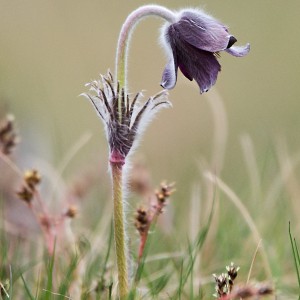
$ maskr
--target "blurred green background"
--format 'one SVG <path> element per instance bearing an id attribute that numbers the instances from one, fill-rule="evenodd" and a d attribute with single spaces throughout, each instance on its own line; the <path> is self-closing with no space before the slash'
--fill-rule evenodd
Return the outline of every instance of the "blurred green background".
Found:
<path id="1" fill-rule="evenodd" d="M 173 9 L 179 9 L 186 6 L 203 8 L 228 26 L 240 45 L 250 42 L 251 46 L 250 54 L 243 58 L 237 58 L 221 52 L 222 71 L 215 86 L 206 94 L 200 95 L 196 82 L 190 82 L 180 74 L 175 89 L 169 92 L 173 108 L 161 112 L 148 128 L 141 144 L 134 156 L 142 159 L 146 163 L 156 186 L 163 179 L 176 182 L 176 190 L 172 202 L 176 219 L 174 226 L 184 235 L 189 225 L 186 219 L 190 209 L 189 204 L 192 187 L 199 182 L 201 177 L 199 166 L 208 165 L 239 195 L 249 210 L 264 238 L 275 275 L 290 275 L 281 270 L 292 268 L 291 255 L 288 242 L 287 225 L 289 220 L 293 221 L 295 232 L 299 230 L 299 201 L 295 192 L 292 205 L 287 202 L 291 197 L 280 190 L 274 197 L 275 201 L 264 202 L 274 178 L 279 174 L 278 152 L 286 143 L 288 156 L 299 153 L 300 137 L 299 131 L 300 121 L 300 62 L 299 55 L 300 1 L 259 0 L 245 1 L 235 0 L 185 1 L 174 0 L 155 2 Z M 92 134 L 90 141 L 82 148 L 69 165 L 64 175 L 67 180 L 82 170 L 96 164 L 108 176 L 99 183 L 107 200 L 110 187 L 107 169 L 107 146 L 102 124 L 89 102 L 79 95 L 87 90 L 84 85 L 110 69 L 114 71 L 116 45 L 120 28 L 127 14 L 147 1 L 110 1 L 98 0 L 80 1 L 0 0 L 0 113 L 7 111 L 15 114 L 22 140 L 17 152 L 22 168 L 32 168 L 33 158 L 41 158 L 56 167 L 71 147 L 87 132 Z M 159 28 L 163 23 L 160 19 L 150 18 L 140 24 L 133 35 L 129 59 L 129 88 L 132 93 L 144 90 L 147 97 L 161 90 L 159 84 L 166 61 L 164 52 L 159 45 Z M 245 235 L 251 240 L 249 230 L 235 209 L 226 202 L 221 205 L 221 214 L 216 222 L 220 229 L 212 235 L 219 243 L 208 243 L 208 254 L 212 260 L 206 260 L 203 264 L 215 263 L 215 255 L 220 255 L 228 263 L 232 258 L 232 248 L 237 252 L 233 259 L 244 257 Z M 251 194 L 249 176 L 241 144 L 241 137 L 248 134 L 252 141 L 261 180 L 261 194 Z M 227 121 L 218 120 L 212 113 L 212 106 L 220 101 L 224 105 Z M 215 124 L 221 126 L 221 134 L 226 142 L 225 153 L 215 145 Z M 96 219 L 100 210 L 95 204 L 99 199 L 95 196 L 95 201 L 86 203 Z M 246 259 L 249 265 L 256 246 L 251 243 L 251 252 Z M 292 191 L 300 191 L 297 179 L 293 184 Z M 214 154 L 221 163 L 214 165 Z M 136 204 L 131 204 L 129 209 L 134 210 Z M 200 194 L 206 188 L 200 185 Z M 222 169 L 222 157 L 224 153 L 224 164 Z M 222 105 L 216 104 L 217 111 Z"/>
<path id="2" fill-rule="evenodd" d="M 148 166 L 156 184 L 163 179 L 177 182 L 176 206 L 182 206 L 190 194 L 191 187 L 199 178 L 199 161 L 210 161 L 213 150 L 214 123 L 210 103 L 216 94 L 221 95 L 228 120 L 228 133 L 224 167 L 222 177 L 234 190 L 242 194 L 246 179 L 245 165 L 240 140 L 242 134 L 249 134 L 253 142 L 258 162 L 263 164 L 276 147 L 276 139 L 281 138 L 286 140 L 291 153 L 298 152 L 300 143 L 299 127 L 300 97 L 300 86 L 299 82 L 300 68 L 299 52 L 300 4 L 298 0 L 281 1 L 277 0 L 177 1 L 156 1 L 172 9 L 179 9 L 186 6 L 203 8 L 230 27 L 230 31 L 238 40 L 239 45 L 251 42 L 251 53 L 243 58 L 236 58 L 221 52 L 222 71 L 219 75 L 217 83 L 208 94 L 200 95 L 196 83 L 187 81 L 180 73 L 176 88 L 169 93 L 174 108 L 162 111 L 159 116 L 148 128 L 136 155 L 142 157 Z M 106 170 L 107 146 L 102 125 L 89 102 L 77 95 L 87 91 L 84 84 L 114 68 L 116 45 L 120 28 L 128 13 L 147 1 L 37 1 L 0 0 L 0 109 L 10 111 L 16 115 L 22 138 L 21 151 L 35 155 L 57 165 L 65 152 L 86 132 L 92 133 L 92 138 L 72 162 L 67 171 L 70 176 L 79 167 L 97 162 Z M 145 95 L 149 96 L 161 90 L 159 84 L 166 60 L 163 49 L 158 45 L 159 31 L 163 21 L 150 17 L 138 26 L 133 36 L 129 60 L 129 86 L 132 93 L 145 89 Z M 25 160 L 22 166 L 30 168 L 29 161 Z"/>

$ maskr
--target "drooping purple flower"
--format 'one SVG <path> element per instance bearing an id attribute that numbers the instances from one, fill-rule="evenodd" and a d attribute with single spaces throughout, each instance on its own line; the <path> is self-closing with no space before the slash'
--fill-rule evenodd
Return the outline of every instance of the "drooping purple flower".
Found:
<path id="1" fill-rule="evenodd" d="M 239 47 L 233 46 L 237 40 L 234 36 L 230 35 L 227 27 L 212 17 L 199 10 L 188 9 L 178 13 L 178 20 L 172 24 L 168 23 L 163 27 L 162 34 L 162 40 L 166 47 L 169 57 L 169 61 L 166 66 L 162 76 L 161 84 L 164 89 L 173 89 L 177 80 L 178 67 L 186 78 L 192 81 L 194 79 L 198 83 L 201 93 L 208 91 L 215 83 L 221 67 L 217 59 L 220 51 L 225 51 L 233 56 L 240 57 L 244 56 L 249 52 L 250 48 L 249 44 Z"/>

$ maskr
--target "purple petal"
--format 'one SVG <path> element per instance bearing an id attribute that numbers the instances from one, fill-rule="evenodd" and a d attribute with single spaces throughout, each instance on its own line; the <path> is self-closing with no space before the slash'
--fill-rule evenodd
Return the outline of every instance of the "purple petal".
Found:
<path id="1" fill-rule="evenodd" d="M 169 61 L 165 68 L 162 76 L 161 85 L 164 89 L 172 89 L 175 87 L 177 80 L 177 71 L 178 67 L 176 66 L 175 65 L 174 59 L 173 58 L 169 60 Z"/>
<path id="2" fill-rule="evenodd" d="M 214 54 L 207 51 L 201 50 L 182 40 L 175 28 L 171 24 L 167 29 L 166 33 L 165 33 L 167 45 L 171 48 L 172 52 L 173 60 L 170 60 L 164 71 L 162 81 L 162 86 L 167 89 L 172 89 L 176 83 L 178 66 L 184 75 L 190 80 L 195 79 L 199 86 L 201 93 L 208 91 L 210 88 L 216 81 L 218 73 L 221 69 L 221 67 Z"/>
<path id="3" fill-rule="evenodd" d="M 191 58 L 191 52 L 190 50 L 189 55 L 185 56 L 178 57 L 178 64 L 181 65 L 183 64 L 188 71 L 190 75 L 197 83 L 200 89 L 200 93 L 207 92 L 215 83 L 217 79 L 218 73 L 221 69 L 221 67 L 214 54 L 206 51 L 200 50 L 195 48 L 196 56 L 197 54 L 197 59 Z"/>
<path id="4" fill-rule="evenodd" d="M 215 83 L 217 78 L 218 72 L 222 69 L 216 57 L 213 53 L 201 50 L 196 48 L 192 46 L 180 45 L 182 49 L 177 49 L 177 58 L 180 69 L 184 71 L 183 74 L 189 79 L 195 79 L 200 89 L 200 93 L 207 92 Z"/>
<path id="5" fill-rule="evenodd" d="M 186 68 L 183 64 L 180 64 L 179 67 L 180 70 L 185 77 L 191 81 L 193 80 L 193 78 Z"/>
<path id="6" fill-rule="evenodd" d="M 178 34 L 181 39 L 199 49 L 211 52 L 217 52 L 223 50 L 225 50 L 230 42 L 231 35 L 228 33 L 227 28 L 216 20 L 202 12 L 197 10 L 190 10 L 186 11 L 183 11 L 180 20 L 172 25 Z"/>
<path id="7" fill-rule="evenodd" d="M 244 46 L 233 46 L 225 50 L 225 51 L 234 56 L 238 57 L 242 57 L 248 54 L 250 50 L 250 45 L 249 43 Z"/>
<path id="8" fill-rule="evenodd" d="M 172 30 L 172 28 L 166 30 L 165 34 L 166 40 L 166 46 L 169 47 L 170 57 L 168 62 L 163 72 L 161 83 L 161 86 L 165 89 L 172 89 L 175 87 L 177 80 L 178 64 L 177 59 L 177 55 L 176 46 L 173 42 L 172 37 L 167 33 Z"/>

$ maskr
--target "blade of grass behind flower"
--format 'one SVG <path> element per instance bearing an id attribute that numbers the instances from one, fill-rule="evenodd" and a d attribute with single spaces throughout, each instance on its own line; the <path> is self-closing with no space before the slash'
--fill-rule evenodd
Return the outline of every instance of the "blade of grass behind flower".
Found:
<path id="1" fill-rule="evenodd" d="M 144 249 L 143 254 L 138 265 L 138 266 L 135 277 L 135 284 L 136 286 L 139 282 L 141 278 L 143 271 L 145 263 L 146 258 L 149 251 L 150 246 L 152 238 L 152 236 L 153 235 L 149 234 L 147 239 L 145 245 Z M 149 232 L 154 232 L 155 230 L 155 221 L 151 226 L 149 230 Z"/>
<path id="2" fill-rule="evenodd" d="M 51 294 L 52 289 L 53 285 L 53 273 L 55 257 L 56 241 L 54 244 L 54 248 L 52 256 L 48 257 L 47 266 L 47 283 L 46 288 L 44 291 L 46 294 L 44 299 L 46 300 L 50 300 L 52 295 Z"/>
<path id="3" fill-rule="evenodd" d="M 59 187 L 59 181 L 60 181 L 65 170 L 70 163 L 83 147 L 88 143 L 91 138 L 92 134 L 88 132 L 87 132 L 83 134 L 67 152 L 60 163 L 57 169 L 57 173 L 59 176 L 54 179 L 53 189 L 51 193 L 51 199 L 55 199 L 53 198 L 55 197 L 57 192 L 57 188 Z"/>
<path id="4" fill-rule="evenodd" d="M 3 231 L 1 228 L 0 237 L 1 252 L 0 254 L 1 262 L 7 262 L 8 260 L 8 256 L 9 240 L 6 235 L 5 230 L 5 224 L 4 219 L 5 221 L 4 210 L 4 202 L 1 194 L 0 199 L 1 216 L 1 220 Z M 4 268 L 0 268 L 0 277 L 2 280 L 5 276 Z"/>
<path id="5" fill-rule="evenodd" d="M 211 161 L 210 165 L 217 169 L 219 173 L 222 171 L 224 163 L 224 159 L 228 137 L 228 124 L 227 115 L 223 99 L 216 89 L 210 92 L 212 93 L 208 93 L 204 96 L 208 98 L 207 104 L 208 104 L 210 108 L 212 113 L 214 126 L 213 135 L 213 145 L 212 150 Z"/>
<path id="6" fill-rule="evenodd" d="M 40 289 L 41 275 L 41 270 L 39 270 L 38 275 L 37 286 L 36 288 L 35 299 L 38 299 Z"/>
<path id="7" fill-rule="evenodd" d="M 105 274 L 107 270 L 107 265 L 109 258 L 112 246 L 113 240 L 113 220 L 111 220 L 110 226 L 110 230 L 108 240 L 108 245 L 104 261 L 100 266 L 95 269 L 96 273 L 100 268 L 102 268 L 102 272 L 100 277 L 100 281 L 105 284 L 105 288 L 107 288 L 105 281 Z M 111 299 L 112 297 L 112 292 L 113 282 L 111 279 L 111 282 L 108 287 L 108 299 Z M 98 292 L 96 292 L 96 299 L 102 299 L 103 295 L 103 294 L 100 288 Z"/>
<path id="8" fill-rule="evenodd" d="M 13 279 L 12 268 L 10 264 L 9 266 L 9 280 L 10 284 L 9 289 L 9 299 L 12 299 L 13 291 Z"/>
<path id="9" fill-rule="evenodd" d="M 145 296 L 147 300 L 151 294 L 151 299 L 156 299 L 156 298 L 159 294 L 166 286 L 172 276 L 174 272 L 168 268 L 167 267 L 165 263 L 166 262 L 161 262 L 158 268 L 160 271 L 155 274 L 151 274 L 149 275 L 144 269 L 143 276 L 146 280 L 149 291 L 148 294 L 150 295 L 145 295 Z"/>
<path id="10" fill-rule="evenodd" d="M 105 274 L 108 261 L 110 255 L 111 249 L 113 238 L 113 220 L 111 220 L 110 230 L 108 240 L 108 246 L 104 262 L 102 271 L 101 278 L 103 278 Z"/>
<path id="11" fill-rule="evenodd" d="M 184 285 L 183 278 L 183 273 L 184 263 L 184 259 L 181 260 L 180 271 L 179 286 L 177 292 L 177 297 L 179 300 L 181 299 L 182 291 Z"/>
<path id="12" fill-rule="evenodd" d="M 256 244 L 260 243 L 261 237 L 261 236 L 255 224 L 255 223 L 247 209 L 240 199 L 230 187 L 223 182 L 220 178 L 213 174 L 209 172 L 205 172 L 205 177 L 209 179 L 209 180 L 217 185 L 227 196 L 230 201 L 234 204 L 241 214 L 249 228 L 253 236 L 253 238 Z M 262 245 L 260 253 L 262 258 L 264 268 L 268 279 L 272 280 L 272 273 L 267 254 L 265 250 L 263 245 Z"/>
<path id="13" fill-rule="evenodd" d="M 254 146 L 252 141 L 249 135 L 243 134 L 240 139 L 246 167 L 245 169 L 247 170 L 249 177 L 250 189 L 252 196 L 252 203 L 257 203 L 261 196 L 261 186 L 260 188 L 261 180 L 257 163 Z"/>
<path id="14" fill-rule="evenodd" d="M 247 285 L 249 283 L 253 267 L 255 260 L 257 256 L 258 251 L 260 247 L 262 240 L 259 241 L 261 242 L 259 242 L 252 258 L 251 264 L 249 270 L 246 282 Z"/>
<path id="15" fill-rule="evenodd" d="M 151 234 L 149 234 L 146 241 L 142 257 L 141 258 L 139 261 L 138 265 L 134 279 L 133 287 L 131 289 L 128 298 L 128 300 L 132 300 L 135 299 L 136 294 L 136 290 L 139 283 L 142 277 L 142 275 L 144 271 L 145 261 L 147 257 L 148 252 L 150 247 L 151 241 L 152 239 Z M 154 223 L 150 226 L 149 232 L 154 232 L 155 230 L 155 228 L 156 222 L 152 222 Z"/>
<path id="16" fill-rule="evenodd" d="M 78 263 L 78 255 L 74 255 L 67 270 L 65 272 L 65 277 L 62 281 L 59 287 L 58 294 L 60 294 L 60 297 L 57 299 L 64 299 L 66 294 L 73 279 L 73 275 L 77 267 Z"/>
<path id="17" fill-rule="evenodd" d="M 21 273 L 21 278 L 23 282 L 25 289 L 26 292 L 30 300 L 35 300 L 35 299 L 31 293 L 29 288 L 22 274 Z"/>
<path id="18" fill-rule="evenodd" d="M 190 259 L 192 263 L 191 264 L 190 281 L 190 292 L 189 296 L 191 300 L 192 299 L 194 298 L 194 271 L 193 273 L 195 262 L 197 257 L 196 253 L 193 257 L 193 250 L 190 244 L 188 248 L 189 250 Z"/>
<path id="19" fill-rule="evenodd" d="M 300 260 L 298 248 L 295 240 L 292 236 L 291 231 L 290 221 L 289 223 L 289 236 L 291 244 L 293 254 L 294 262 L 296 270 L 298 282 L 299 289 L 300 291 L 300 269 L 299 271 L 300 264 Z M 300 294 L 299 297 L 298 299 L 300 299 Z"/>
<path id="20" fill-rule="evenodd" d="M 212 205 L 207 222 L 205 225 L 199 232 L 195 242 L 194 241 L 193 247 L 188 241 L 188 247 L 189 257 L 188 264 L 184 273 L 181 279 L 179 288 L 182 289 L 185 285 L 188 279 L 191 275 L 194 267 L 194 265 L 197 255 L 202 248 L 207 237 L 208 232 L 210 227 L 213 215 L 215 204 L 215 197 L 214 195 Z M 191 280 L 193 281 L 192 277 Z"/>
<path id="21" fill-rule="evenodd" d="M 156 298 L 163 289 L 165 288 L 171 277 L 171 275 L 170 273 L 166 273 L 161 276 L 154 281 L 151 282 L 150 292 L 153 298 Z"/>

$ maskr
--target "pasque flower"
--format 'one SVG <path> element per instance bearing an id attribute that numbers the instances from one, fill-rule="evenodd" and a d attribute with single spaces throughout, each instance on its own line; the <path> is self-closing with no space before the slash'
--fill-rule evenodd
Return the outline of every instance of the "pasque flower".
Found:
<path id="1" fill-rule="evenodd" d="M 230 35 L 227 27 L 212 17 L 200 10 L 192 9 L 186 9 L 178 13 L 176 22 L 170 23 L 166 23 L 162 30 L 162 40 L 168 52 L 169 61 L 163 73 L 161 84 L 163 88 L 170 89 L 174 88 L 177 80 L 177 72 L 179 68 L 185 77 L 191 80 L 195 79 L 200 89 L 200 93 L 206 92 L 215 84 L 218 73 L 222 68 L 217 59 L 220 51 L 225 51 L 234 56 L 241 57 L 245 55 L 249 52 L 250 48 L 249 44 L 239 47 L 233 46 L 237 40 L 234 36 Z"/>
<path id="2" fill-rule="evenodd" d="M 178 66 L 187 78 L 196 80 L 202 92 L 206 91 L 215 83 L 220 67 L 216 57 L 220 51 L 224 50 L 235 56 L 243 56 L 249 52 L 249 45 L 240 48 L 232 46 L 237 40 L 229 34 L 226 27 L 211 17 L 198 10 L 184 10 L 178 13 L 158 5 L 145 5 L 133 11 L 126 19 L 121 29 L 118 41 L 116 57 L 115 79 L 110 72 L 105 76 L 100 75 L 100 80 L 96 80 L 88 84 L 90 91 L 84 95 L 90 100 L 104 124 L 109 146 L 109 159 L 112 181 L 112 196 L 114 205 L 113 212 L 113 221 L 116 256 L 116 260 L 118 271 L 118 288 L 120 300 L 127 299 L 130 281 L 129 276 L 130 262 L 127 241 L 126 217 L 124 209 L 126 202 L 124 198 L 124 192 L 126 185 L 126 175 L 123 171 L 132 149 L 136 146 L 138 139 L 146 125 L 146 121 L 157 113 L 162 107 L 170 106 L 167 90 L 173 88 L 176 83 Z M 170 60 L 164 72 L 161 85 L 166 89 L 150 98 L 144 103 L 140 102 L 140 92 L 133 99 L 129 95 L 127 84 L 127 70 L 128 52 L 131 34 L 139 21 L 149 16 L 161 17 L 167 22 L 163 30 L 163 40 L 169 53 Z"/>

